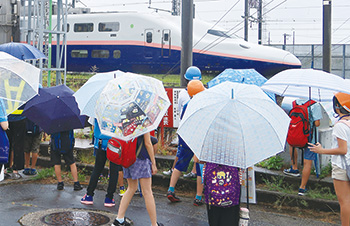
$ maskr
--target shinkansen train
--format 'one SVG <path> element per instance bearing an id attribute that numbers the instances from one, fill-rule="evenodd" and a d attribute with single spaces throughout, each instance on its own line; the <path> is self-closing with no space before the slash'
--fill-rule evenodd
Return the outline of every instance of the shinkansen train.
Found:
<path id="1" fill-rule="evenodd" d="M 180 73 L 181 43 L 181 17 L 155 13 L 118 12 L 114 13 L 102 13 L 74 14 L 68 15 L 67 30 L 67 71 L 87 72 L 93 70 L 100 72 L 118 70 L 140 73 L 156 74 L 175 73 Z M 240 69 L 253 68 L 265 76 L 268 77 L 282 70 L 302 67 L 300 62 L 292 53 L 276 48 L 250 43 L 232 35 L 222 29 L 214 27 L 210 24 L 195 18 L 193 24 L 193 64 L 203 71 L 212 72 L 220 72 L 227 68 Z M 55 62 L 56 48 L 52 47 L 53 62 Z M 53 39 L 53 47 L 57 40 Z"/>

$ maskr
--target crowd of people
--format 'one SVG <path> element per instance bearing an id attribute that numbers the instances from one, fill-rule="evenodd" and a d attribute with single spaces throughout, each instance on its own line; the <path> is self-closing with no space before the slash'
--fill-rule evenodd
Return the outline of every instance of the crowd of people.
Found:
<path id="1" fill-rule="evenodd" d="M 196 177 L 197 181 L 197 188 L 193 203 L 196 206 L 206 205 L 209 225 L 216 226 L 239 225 L 240 213 L 240 191 L 241 181 L 239 168 L 200 161 L 181 137 L 178 137 L 178 147 L 176 157 L 172 168 L 164 173 L 170 176 L 170 182 L 166 197 L 172 202 L 181 202 L 180 198 L 175 195 L 175 188 L 178 180 L 184 171 L 186 172 L 191 161 L 195 162 L 193 169 L 190 174 L 185 176 Z M 303 155 L 304 162 L 301 181 L 298 192 L 299 195 L 305 195 L 307 191 L 306 186 L 310 175 L 312 163 L 315 159 L 317 153 L 332 155 L 332 176 L 336 194 L 341 208 L 340 212 L 342 225 L 350 225 L 350 189 L 349 174 L 350 150 L 350 94 L 336 93 L 333 99 L 334 112 L 340 117 L 338 121 L 333 127 L 333 143 L 332 148 L 326 149 L 318 142 L 316 136 L 318 127 L 322 116 L 320 103 L 312 103 L 307 106 L 308 116 L 311 130 L 307 145 L 298 148 L 304 150 Z M 109 178 L 107 191 L 103 206 L 112 207 L 116 205 L 114 197 L 118 182 L 121 196 L 117 216 L 112 225 L 117 226 L 126 226 L 131 225 L 132 220 L 125 215 L 134 194 L 140 187 L 144 198 L 146 207 L 152 226 L 160 226 L 164 225 L 157 220 L 156 205 L 152 190 L 152 176 L 158 172 L 155 156 L 158 140 L 149 133 L 135 138 L 137 154 L 135 162 L 127 169 L 113 162 L 109 162 Z M 5 114 L 0 115 L 0 121 L 1 129 L 7 132 L 10 143 L 10 153 L 9 162 L 6 166 L 8 175 L 13 179 L 17 179 L 21 177 L 18 171 L 23 169 L 23 174 L 30 175 L 36 175 L 36 162 L 43 132 L 31 122 L 20 114 L 21 108 L 7 118 Z M 64 189 L 61 173 L 61 157 L 70 168 L 73 179 L 75 192 L 83 189 L 78 180 L 77 169 L 73 155 L 74 141 L 74 134 L 72 130 L 58 133 L 51 135 L 51 159 L 55 169 L 58 190 Z M 93 140 L 95 163 L 85 195 L 81 199 L 81 204 L 92 205 L 95 190 L 99 181 L 100 176 L 107 162 L 107 145 L 111 137 L 102 134 L 96 119 L 91 118 L 90 122 L 93 126 L 94 136 Z M 187 87 L 179 95 L 178 108 L 182 118 L 188 105 L 193 97 L 206 89 L 201 81 L 201 71 L 195 67 L 190 67 L 186 72 L 185 77 L 188 83 Z M 290 143 L 291 168 L 283 170 L 286 175 L 300 176 L 297 161 L 298 153 Z M 297 100 L 295 105 L 304 105 L 308 100 Z M 128 182 L 125 186 L 123 178 Z"/>

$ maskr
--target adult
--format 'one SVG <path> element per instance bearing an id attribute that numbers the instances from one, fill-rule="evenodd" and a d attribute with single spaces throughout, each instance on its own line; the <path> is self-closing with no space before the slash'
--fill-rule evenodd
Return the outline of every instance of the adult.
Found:
<path id="1" fill-rule="evenodd" d="M 171 176 L 170 182 L 167 194 L 167 198 L 172 202 L 177 202 L 182 201 L 175 194 L 175 187 L 180 176 L 181 176 L 182 172 L 186 172 L 189 164 L 194 154 L 188 145 L 184 141 L 179 135 L 178 150 L 176 156 L 179 158 L 175 165 L 174 170 Z M 198 93 L 205 89 L 201 81 L 197 80 L 193 80 L 188 83 L 187 87 L 188 93 L 191 98 Z M 197 190 L 196 197 L 194 200 L 194 205 L 197 206 L 202 205 L 202 197 L 203 185 L 201 182 L 201 177 L 200 170 L 198 170 L 197 175 Z M 189 101 L 184 105 L 181 117 L 182 118 L 186 110 L 187 106 L 190 101 Z"/>
<path id="2" fill-rule="evenodd" d="M 298 195 L 303 196 L 305 195 L 307 191 L 306 187 L 311 171 L 313 161 L 317 158 L 316 153 L 310 151 L 310 150 L 307 146 L 304 148 L 304 164 L 302 172 L 302 177 L 300 187 L 299 185 Z M 309 122 L 311 126 L 309 138 L 308 139 L 310 143 L 315 143 L 318 132 L 317 128 L 320 124 L 320 120 L 322 119 L 322 114 L 321 105 L 316 102 L 307 108 L 308 112 Z M 289 146 L 290 154 L 292 162 L 292 167 L 283 171 L 285 174 L 293 176 L 300 176 L 297 163 L 298 156 L 297 151 L 293 151 L 293 147 Z M 301 105 L 305 104 L 308 100 L 299 99 L 295 101 L 297 105 Z"/>
<path id="3" fill-rule="evenodd" d="M 334 111 L 339 117 L 339 121 L 334 125 L 333 129 L 332 138 L 333 136 L 332 148 L 328 149 L 323 148 L 320 143 L 313 144 L 309 143 L 311 151 L 316 153 L 323 154 L 327 154 L 332 155 L 332 176 L 335 190 L 340 206 L 340 212 L 341 222 L 342 226 L 350 226 L 350 188 L 349 173 L 347 175 L 347 169 L 349 172 L 350 163 L 350 94 L 340 93 L 336 93 L 333 99 L 333 107 Z"/>
<path id="4" fill-rule="evenodd" d="M 201 72 L 199 68 L 195 66 L 190 66 L 186 71 L 185 75 L 184 73 L 184 79 L 185 77 L 187 84 L 189 81 L 196 80 L 202 80 L 202 77 Z M 190 99 L 190 97 L 186 88 L 181 90 L 178 96 L 178 102 L 177 111 L 179 114 L 180 117 L 184 106 Z M 175 157 L 175 159 L 171 168 L 167 171 L 163 171 L 163 174 L 167 175 L 171 175 L 178 160 L 178 157 Z M 196 177 L 196 168 L 194 164 L 192 169 L 189 173 L 184 175 L 185 178 L 189 178 Z"/>

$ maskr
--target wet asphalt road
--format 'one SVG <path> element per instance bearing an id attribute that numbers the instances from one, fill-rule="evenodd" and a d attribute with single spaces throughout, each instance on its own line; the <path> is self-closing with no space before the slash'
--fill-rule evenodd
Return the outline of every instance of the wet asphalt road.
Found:
<path id="1" fill-rule="evenodd" d="M 79 211 L 99 210 L 106 213 L 110 217 L 111 221 L 105 225 L 110 225 L 116 215 L 120 197 L 115 194 L 116 203 L 116 207 L 109 208 L 103 206 L 105 192 L 97 190 L 94 199 L 94 204 L 89 206 L 81 204 L 80 200 L 86 191 L 86 188 L 80 191 L 73 191 L 72 186 L 66 185 L 63 191 L 56 190 L 56 185 L 36 184 L 9 184 L 0 186 L 0 214 L 1 218 L 0 222 L 0 226 L 11 226 L 20 225 L 19 220 L 23 217 L 25 218 L 30 213 L 42 212 L 46 210 L 48 212 L 53 209 L 79 209 Z M 183 198 L 182 202 L 173 204 L 169 202 L 164 194 L 154 193 L 157 209 L 158 221 L 163 223 L 167 226 L 207 226 L 206 206 L 194 207 L 191 198 Z M 262 207 L 251 205 L 251 219 L 249 225 L 259 225 L 266 226 L 277 225 L 281 226 L 300 225 L 316 226 L 325 225 L 335 225 L 309 219 L 306 219 L 273 213 L 267 213 L 261 210 Z M 149 226 L 150 223 L 143 199 L 137 195 L 135 195 L 125 215 L 133 220 L 135 226 Z M 34 217 L 31 224 L 27 224 L 32 226 L 41 225 L 48 225 L 41 222 L 40 219 Z"/>

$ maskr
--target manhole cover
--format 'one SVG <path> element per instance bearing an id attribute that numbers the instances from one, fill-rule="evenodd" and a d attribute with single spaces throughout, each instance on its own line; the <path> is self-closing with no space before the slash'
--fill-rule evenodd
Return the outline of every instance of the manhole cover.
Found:
<path id="1" fill-rule="evenodd" d="M 115 219 L 116 215 L 109 212 L 89 209 L 80 209 L 70 208 L 64 209 L 60 208 L 58 209 L 48 209 L 40 211 L 34 212 L 29 213 L 23 216 L 19 220 L 19 224 L 27 226 L 62 226 L 109 226 L 111 221 Z"/>
<path id="2" fill-rule="evenodd" d="M 48 225 L 71 226 L 85 226 L 96 225 L 96 226 L 105 224 L 109 222 L 110 221 L 109 217 L 106 216 L 98 213 L 93 212 L 81 211 L 66 211 L 64 212 L 52 213 L 42 217 L 41 220 L 44 223 Z"/>

